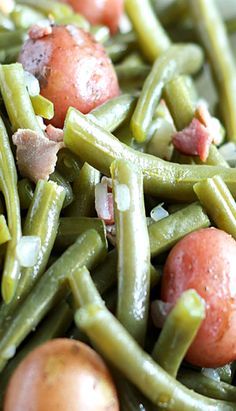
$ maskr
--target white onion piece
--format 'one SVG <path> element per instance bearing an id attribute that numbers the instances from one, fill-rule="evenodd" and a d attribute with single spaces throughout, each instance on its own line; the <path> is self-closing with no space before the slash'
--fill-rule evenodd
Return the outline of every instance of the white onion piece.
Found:
<path id="1" fill-rule="evenodd" d="M 40 87 L 39 82 L 35 76 L 29 72 L 28 71 L 24 71 L 24 78 L 27 89 L 30 96 L 36 96 L 40 94 Z"/>
<path id="2" fill-rule="evenodd" d="M 41 240 L 39 236 L 22 236 L 20 240 L 17 245 L 16 250 L 17 258 L 21 267 L 32 267 L 36 264 L 38 256 L 40 251 L 41 245 Z"/>
<path id="3" fill-rule="evenodd" d="M 159 119 L 156 122 L 156 130 L 153 136 L 149 142 L 147 147 L 147 151 L 148 153 L 169 161 L 171 158 L 173 150 L 172 139 L 172 137 L 175 131 L 175 129 L 173 125 L 165 119 L 161 118 L 157 118 Z"/>
<path id="4" fill-rule="evenodd" d="M 231 166 L 236 166 L 236 144 L 232 142 L 228 142 L 220 147 L 219 150 L 220 153 L 224 158 Z"/>
<path id="5" fill-rule="evenodd" d="M 36 117 L 40 127 L 43 131 L 45 131 L 47 126 L 46 126 L 42 117 L 37 115 Z"/>
<path id="6" fill-rule="evenodd" d="M 95 187 L 95 208 L 98 216 L 99 216 L 105 220 L 109 220 L 110 219 L 110 215 L 108 203 L 107 189 L 107 185 L 100 183 L 98 183 Z"/>
<path id="7" fill-rule="evenodd" d="M 162 207 L 164 203 L 161 203 L 151 210 L 150 217 L 156 222 L 161 220 L 169 216 L 169 214 L 167 210 L 166 210 Z"/>
<path id="8" fill-rule="evenodd" d="M 173 304 L 171 303 L 164 302 L 160 300 L 156 300 L 152 302 L 151 307 L 151 315 L 154 325 L 158 328 L 162 328 L 169 313 L 173 306 Z"/>
<path id="9" fill-rule="evenodd" d="M 220 377 L 216 369 L 210 368 L 202 368 L 201 373 L 205 376 L 209 378 L 218 382 L 220 381 Z"/>
<path id="10" fill-rule="evenodd" d="M 130 192 L 129 187 L 125 184 L 117 184 L 115 194 L 115 201 L 117 205 L 117 209 L 122 212 L 128 211 L 130 207 L 130 203 L 131 199 L 130 196 Z"/>
<path id="11" fill-rule="evenodd" d="M 128 14 L 123 13 L 121 17 L 119 25 L 119 29 L 121 33 L 127 33 L 131 31 L 132 29 L 132 25 L 127 15 Z"/>
<path id="12" fill-rule="evenodd" d="M 108 188 L 112 189 L 112 179 L 105 176 L 103 176 L 101 180 L 101 183 L 107 185 L 108 187 Z"/>

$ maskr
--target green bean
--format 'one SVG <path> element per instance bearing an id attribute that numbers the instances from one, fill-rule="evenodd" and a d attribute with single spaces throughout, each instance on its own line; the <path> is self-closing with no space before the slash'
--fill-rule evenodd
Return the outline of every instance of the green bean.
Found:
<path id="1" fill-rule="evenodd" d="M 57 301 L 67 294 L 68 290 L 65 283 L 68 273 L 71 273 L 79 267 L 85 265 L 90 268 L 98 263 L 104 257 L 105 251 L 104 243 L 98 233 L 94 230 L 89 230 L 80 236 L 74 244 L 66 250 L 64 254 L 47 270 L 37 283 L 32 291 L 16 312 L 10 324 L 0 342 L 0 371 L 4 368 L 7 362 L 6 353 L 10 347 L 18 347 L 31 330 L 35 328 L 41 320 Z"/>
<path id="2" fill-rule="evenodd" d="M 131 384 L 121 375 L 116 372 L 115 375 L 115 380 L 116 386 L 118 390 L 118 394 L 120 402 L 121 411 L 154 411 L 158 409 L 152 404 Z"/>
<path id="3" fill-rule="evenodd" d="M 104 302 L 101 297 L 92 280 L 89 272 L 85 266 L 79 268 L 71 273 L 68 277 L 69 284 L 74 298 L 75 304 L 77 309 L 87 304 L 94 303 L 98 305 L 104 305 Z"/>
<path id="4" fill-rule="evenodd" d="M 234 376 L 236 369 L 236 363 L 234 362 L 227 364 L 221 367 L 218 367 L 216 370 L 221 380 L 227 383 L 231 384 L 234 377 Z"/>
<path id="5" fill-rule="evenodd" d="M 56 19 L 60 19 L 61 18 L 66 17 L 72 14 L 72 9 L 68 5 L 52 0 L 49 1 L 45 0 L 40 0 L 39 2 L 35 2 L 35 0 L 16 0 L 16 3 L 26 5 L 40 11 L 42 13 L 47 16 L 51 16 Z"/>
<path id="6" fill-rule="evenodd" d="M 21 276 L 16 293 L 10 304 L 2 304 L 0 307 L 0 334 L 4 333 L 5 327 L 6 327 L 5 323 L 11 321 L 10 317 L 15 310 L 27 296 L 44 271 L 48 262 L 57 232 L 60 212 L 64 201 L 65 194 L 62 188 L 54 183 L 40 180 L 37 184 L 32 201 L 27 214 L 23 229 L 23 234 L 27 236 L 39 236 L 41 241 L 41 247 L 36 264 L 33 267 L 21 269 Z"/>
<path id="7" fill-rule="evenodd" d="M 28 209 L 30 205 L 33 198 L 34 192 L 34 187 L 33 183 L 29 180 L 25 178 L 26 179 L 19 180 L 18 183 L 18 192 L 20 201 L 20 205 L 21 209 Z"/>
<path id="8" fill-rule="evenodd" d="M 1 154 L 0 163 L 0 188 L 4 196 L 7 212 L 7 217 L 9 232 L 10 230 L 11 239 L 7 244 L 4 268 L 2 276 L 2 292 L 3 300 L 8 304 L 14 296 L 20 275 L 19 268 L 19 264 L 16 257 L 16 247 L 21 235 L 21 228 L 20 207 L 17 189 L 17 175 L 14 160 L 9 141 L 3 121 L 0 118 L 0 150 Z"/>
<path id="9" fill-rule="evenodd" d="M 72 189 L 70 183 L 64 178 L 56 171 L 55 171 L 51 174 L 50 175 L 50 180 L 56 183 L 60 186 L 62 187 L 65 192 L 65 197 L 63 207 L 64 208 L 71 204 L 74 199 L 74 197 Z"/>
<path id="10" fill-rule="evenodd" d="M 15 25 L 18 29 L 22 29 L 26 30 L 32 25 L 45 18 L 45 16 L 41 13 L 30 7 L 17 4 L 13 10 L 10 16 Z"/>
<path id="11" fill-rule="evenodd" d="M 145 141 L 154 113 L 160 99 L 165 84 L 176 76 L 182 74 L 192 74 L 201 68 L 203 61 L 203 56 L 200 48 L 194 45 L 189 45 L 183 46 L 172 46 L 158 58 L 153 66 L 151 71 L 145 82 L 135 110 L 131 120 L 131 126 L 135 139 L 139 142 Z"/>
<path id="12" fill-rule="evenodd" d="M 218 174 L 223 178 L 233 195 L 236 196 L 236 170 L 234 169 L 215 166 L 182 165 L 166 162 L 156 157 L 134 150 L 118 141 L 115 137 L 91 121 L 85 116 L 74 109 L 70 108 L 66 118 L 64 132 L 64 141 L 66 146 L 83 160 L 99 170 L 105 175 L 109 175 L 109 169 L 111 164 L 114 160 L 122 158 L 135 164 L 142 169 L 144 176 L 144 188 L 146 193 L 155 196 L 162 198 L 169 198 L 173 200 L 185 202 L 194 200 L 196 197 L 193 190 L 193 185 L 202 180 Z"/>
<path id="13" fill-rule="evenodd" d="M 116 44 L 115 42 L 114 44 L 110 44 L 106 45 L 105 49 L 112 62 L 115 63 L 119 62 L 120 60 L 126 56 L 129 50 L 129 45 L 120 43 Z"/>
<path id="14" fill-rule="evenodd" d="M 65 249 L 74 243 L 78 237 L 80 235 L 89 229 L 96 229 L 100 235 L 104 240 L 106 244 L 106 236 L 105 225 L 103 220 L 97 218 L 77 217 L 64 217 L 60 219 L 59 226 L 55 244 L 56 248 L 63 250 Z"/>
<path id="15" fill-rule="evenodd" d="M 51 120 L 54 116 L 54 107 L 53 103 L 41 95 L 36 95 L 38 96 L 32 96 L 30 97 L 31 101 L 35 114 L 40 116 L 44 118 L 44 119 Z"/>
<path id="16" fill-rule="evenodd" d="M 20 44 L 15 46 L 10 47 L 0 50 L 0 63 L 3 64 L 7 64 L 14 63 L 17 59 L 18 56 L 21 49 L 21 48 Z"/>
<path id="17" fill-rule="evenodd" d="M 151 0 L 151 4 L 153 5 L 155 11 L 159 17 L 163 25 L 168 26 L 173 24 L 179 22 L 179 20 L 186 16 L 187 9 L 187 1 L 185 0 L 176 0 L 169 2 L 165 2 L 167 1 L 162 2 L 157 0 Z"/>
<path id="18" fill-rule="evenodd" d="M 31 336 L 31 337 L 27 343 L 14 357 L 8 364 L 4 371 L 1 375 L 0 384 L 0 409 L 2 404 L 6 388 L 10 378 L 12 374 L 17 367 L 20 363 L 26 356 L 29 353 L 34 349 L 45 342 L 51 339 L 63 336 L 67 329 L 72 319 L 73 315 L 71 310 L 66 302 L 62 301 L 49 315 L 39 326 L 35 332 Z"/>
<path id="19" fill-rule="evenodd" d="M 1 12 L 0 13 L 0 30 L 1 32 L 10 31 L 15 29 L 13 21 L 11 19 Z"/>
<path id="20" fill-rule="evenodd" d="M 120 321 L 140 344 L 144 344 L 147 324 L 150 284 L 150 248 L 146 222 L 143 194 L 143 180 L 141 171 L 130 163 L 124 160 L 118 160 L 111 164 L 111 172 L 113 183 L 114 203 L 116 227 L 116 237 L 118 252 L 118 299 L 117 316 Z M 131 245 L 127 253 L 127 244 Z"/>
<path id="21" fill-rule="evenodd" d="M 99 265 L 98 265 L 92 273 L 92 277 L 95 284 L 97 288 L 99 288 L 100 293 L 103 294 L 109 289 L 116 284 L 117 280 L 117 254 L 116 249 L 114 249 L 108 253 L 105 260 Z"/>
<path id="22" fill-rule="evenodd" d="M 187 351 L 196 335 L 205 317 L 205 303 L 197 293 L 195 290 L 186 290 L 180 297 L 167 317 L 159 337 L 153 349 L 152 356 L 157 363 L 169 374 L 174 377 L 176 377 L 179 367 L 187 352 Z"/>
<path id="23" fill-rule="evenodd" d="M 142 50 L 146 58 L 151 62 L 155 60 L 157 56 L 167 49 L 170 45 L 170 41 L 159 22 L 156 18 L 153 10 L 150 4 L 149 0 L 125 0 L 125 8 L 128 15 L 132 23 L 135 32 L 136 32 L 140 47 Z"/>
<path id="24" fill-rule="evenodd" d="M 4 49 L 9 47 L 9 43 L 12 47 L 12 45 L 20 45 L 24 42 L 26 35 L 24 30 L 14 30 L 16 31 L 0 32 L 0 49 Z"/>
<path id="25" fill-rule="evenodd" d="M 112 99 L 93 110 L 88 114 L 88 118 L 107 130 L 108 131 L 112 132 L 117 129 L 120 125 L 124 123 L 125 120 L 129 119 L 133 113 L 136 103 L 136 98 L 131 95 L 123 94 L 119 96 Z"/>
<path id="26" fill-rule="evenodd" d="M 178 241 L 189 233 L 201 228 L 204 228 L 210 226 L 210 222 L 205 212 L 199 203 L 194 203 L 176 212 L 161 220 L 150 225 L 148 228 L 150 242 L 151 252 L 152 257 L 156 256 L 163 252 L 168 250 L 175 245 Z"/>
<path id="27" fill-rule="evenodd" d="M 209 151 L 209 154 L 206 161 L 204 162 L 203 162 L 197 157 L 194 158 L 195 163 L 201 165 L 205 164 L 208 165 L 225 167 L 229 168 L 229 164 L 228 163 L 221 154 L 217 148 L 214 144 L 211 144 Z"/>
<path id="28" fill-rule="evenodd" d="M 216 226 L 232 235 L 236 240 L 236 205 L 235 201 L 227 187 L 224 182 L 220 176 L 216 175 L 216 176 L 201 182 L 194 185 L 194 190 L 197 195 L 199 200 L 206 210 L 211 219 L 213 220 Z"/>
<path id="29" fill-rule="evenodd" d="M 115 66 L 116 73 L 118 77 L 120 83 L 122 84 L 122 81 L 126 81 L 139 80 L 142 82 L 146 79 L 147 76 L 150 72 L 150 66 L 143 64 L 136 65 L 134 66 L 123 62 L 123 63 L 120 64 Z"/>
<path id="30" fill-rule="evenodd" d="M 0 245 L 1 245 L 7 242 L 11 239 L 11 237 L 7 224 L 5 217 L 3 214 L 0 214 Z"/>
<path id="31" fill-rule="evenodd" d="M 75 318 L 76 324 L 86 333 L 102 354 L 110 362 L 125 375 L 127 379 L 137 386 L 145 396 L 162 409 L 180 411 L 184 410 L 188 411 L 192 410 L 217 411 L 222 410 L 226 411 L 235 410 L 235 405 L 225 402 L 216 401 L 206 398 L 187 389 L 169 375 L 153 361 L 151 357 L 141 349 L 135 341 L 112 314 L 104 307 L 93 305 L 89 305 L 77 311 Z"/>
<path id="32" fill-rule="evenodd" d="M 200 394 L 204 395 L 208 397 L 220 400 L 236 402 L 236 387 L 232 385 L 223 382 L 217 381 L 205 376 L 198 372 L 190 370 L 181 370 L 178 375 L 178 380 L 190 389 L 195 391 Z"/>
<path id="33" fill-rule="evenodd" d="M 97 42 L 104 44 L 105 43 L 109 40 L 110 34 L 109 28 L 107 26 L 101 25 L 92 25 L 90 29 L 90 32 Z"/>
<path id="34" fill-rule="evenodd" d="M 27 129 L 33 130 L 42 135 L 44 135 L 42 130 L 35 115 L 29 95 L 27 91 L 24 79 L 24 71 L 22 65 L 18 63 L 13 64 L 0 66 L 0 87 L 2 95 L 8 114 L 13 130 L 17 131 L 18 128 Z"/>
<path id="35" fill-rule="evenodd" d="M 75 25 L 80 28 L 89 32 L 90 26 L 89 22 L 85 19 L 85 17 L 77 13 L 73 13 L 73 14 L 63 17 L 58 18 L 56 19 L 56 23 L 60 25 L 71 25 L 69 24 Z"/>
<path id="36" fill-rule="evenodd" d="M 63 148 L 58 152 L 57 157 L 57 161 L 56 168 L 59 173 L 69 182 L 73 182 L 75 179 L 79 174 L 81 165 L 79 160 L 77 156 L 69 150 L 65 148 Z"/>
<path id="37" fill-rule="evenodd" d="M 208 0 L 207 2 L 204 0 L 190 0 L 190 9 L 192 13 L 193 21 L 199 33 L 201 40 L 205 47 L 209 57 L 214 75 L 219 91 L 220 105 L 223 115 L 227 131 L 227 138 L 230 140 L 236 141 L 236 121 L 235 117 L 236 107 L 236 96 L 233 91 L 235 87 L 236 67 L 233 55 L 231 51 L 227 34 L 221 17 L 213 0 Z"/>
<path id="38" fill-rule="evenodd" d="M 75 179 L 73 183 L 74 200 L 71 205 L 67 208 L 66 213 L 67 216 L 78 217 L 90 217 L 94 216 L 95 212 L 95 186 L 99 183 L 100 179 L 100 172 L 91 166 L 87 163 L 84 164 L 80 171 L 79 175 Z"/>

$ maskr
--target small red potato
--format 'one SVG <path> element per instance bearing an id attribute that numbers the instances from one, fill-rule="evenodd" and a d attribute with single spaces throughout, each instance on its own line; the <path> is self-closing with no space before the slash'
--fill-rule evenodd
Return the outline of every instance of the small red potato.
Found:
<path id="1" fill-rule="evenodd" d="M 44 344 L 29 354 L 18 367 L 15 371 L 9 383 L 5 398 L 4 407 L 4 411 L 109 411 L 119 411 L 119 406 L 116 391 L 110 374 L 103 360 L 96 352 L 86 345 L 77 341 L 66 339 L 55 339 Z"/>
<path id="2" fill-rule="evenodd" d="M 66 26 L 52 26 L 50 31 L 39 27 L 31 28 L 30 32 L 31 36 L 23 46 L 19 57 L 19 61 L 23 66 L 25 70 L 30 72 L 38 78 L 40 83 L 40 91 L 42 95 L 50 100 L 54 103 L 55 115 L 51 122 L 55 127 L 62 128 L 67 110 L 71 105 L 85 114 L 106 101 L 118 95 L 120 91 L 116 74 L 112 64 L 103 47 L 95 41 L 91 35 L 81 29 L 71 25 Z"/>
<path id="3" fill-rule="evenodd" d="M 215 228 L 208 228 L 199 230 L 190 234 L 185 237 L 174 246 L 169 255 L 165 264 L 161 296 L 163 301 L 174 304 L 183 292 L 188 289 L 195 289 L 206 302 L 206 317 L 198 333 L 187 354 L 186 359 L 191 363 L 198 366 L 214 368 L 230 362 L 236 359 L 236 247 L 236 241 L 229 235 L 223 231 Z"/>

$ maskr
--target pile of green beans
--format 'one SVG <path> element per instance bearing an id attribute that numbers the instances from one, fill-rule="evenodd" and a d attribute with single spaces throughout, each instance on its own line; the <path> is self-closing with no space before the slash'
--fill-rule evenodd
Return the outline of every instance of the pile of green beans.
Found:
<path id="1" fill-rule="evenodd" d="M 189 233 L 212 226 L 220 228 L 236 239 L 236 168 L 231 167 L 218 149 L 226 141 L 236 142 L 236 66 L 231 37 L 236 30 L 236 7 L 231 0 L 124 0 L 124 7 L 130 29 L 121 28 L 113 37 L 106 26 L 94 26 L 65 3 L 54 0 L 16 0 L 14 10 L 7 16 L 0 12 L 0 119 L 0 258 L 1 280 L 0 315 L 0 411 L 7 385 L 14 370 L 28 353 L 48 340 L 59 337 L 75 338 L 92 345 L 105 359 L 111 369 L 118 392 L 121 411 L 158 411 L 163 409 L 171 411 L 236 411 L 235 362 L 215 369 L 220 381 L 215 381 L 185 361 L 185 356 L 205 317 L 205 303 L 194 289 L 184 292 L 166 317 L 161 330 L 154 330 L 150 306 L 159 297 L 161 279 L 166 257 L 175 244 Z M 85 115 L 72 107 L 68 110 L 63 129 L 64 147 L 58 152 L 56 168 L 47 181 L 41 180 L 34 182 L 19 173 L 16 164 L 16 156 L 11 137 L 18 129 L 29 129 L 41 136 L 46 137 L 38 116 L 49 125 L 54 115 L 53 103 L 41 95 L 29 96 L 23 68 L 16 60 L 31 25 L 46 19 L 56 24 L 73 24 L 89 32 L 102 44 L 113 63 L 120 85 L 120 94 Z M 212 116 L 219 118 L 221 141 L 210 146 L 208 158 L 203 163 L 198 156 L 184 155 L 172 147 L 172 135 L 188 126 L 195 117 L 200 98 L 208 101 Z M 22 267 L 17 250 L 22 237 L 36 236 L 40 242 L 40 249 L 33 267 Z M 101 183 L 105 185 L 113 200 L 114 223 L 108 225 L 96 211 L 96 186 Z M 164 218 L 154 218 L 151 211 L 162 202 L 168 213 Z M 210 97 L 209 75 L 215 98 Z"/>

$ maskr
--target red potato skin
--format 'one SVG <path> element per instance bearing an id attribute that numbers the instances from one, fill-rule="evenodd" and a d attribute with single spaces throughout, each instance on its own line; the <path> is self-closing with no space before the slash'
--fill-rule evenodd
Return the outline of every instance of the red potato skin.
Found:
<path id="1" fill-rule="evenodd" d="M 124 6 L 124 0 L 59 0 L 68 4 L 77 12 L 81 14 L 86 17 L 89 22 L 94 25 L 98 25 L 100 24 L 108 26 L 112 34 L 115 34 L 117 31 L 120 19 L 123 12 Z"/>
<path id="2" fill-rule="evenodd" d="M 40 91 L 42 95 L 50 100 L 54 103 L 55 115 L 51 122 L 55 127 L 62 128 L 68 107 L 72 106 L 79 110 L 85 114 L 106 101 L 120 94 L 117 77 L 114 68 L 103 47 L 95 41 L 91 35 L 80 29 L 74 26 L 52 26 L 52 33 L 41 38 L 35 39 L 28 39 L 23 46 L 19 58 L 19 62 L 23 64 L 24 69 L 32 73 L 39 79 L 40 85 Z"/>
<path id="3" fill-rule="evenodd" d="M 174 303 L 186 289 L 195 289 L 206 302 L 206 317 L 198 333 L 187 354 L 186 359 L 192 364 L 203 367 L 219 367 L 236 359 L 236 242 L 232 237 L 223 231 L 215 228 L 207 228 L 191 233 L 177 243 L 170 253 L 165 264 L 161 295 L 162 300 L 166 302 Z"/>
<path id="4" fill-rule="evenodd" d="M 29 354 L 18 367 L 14 373 L 9 383 L 5 398 L 4 407 L 4 411 L 116 411 L 120 411 L 115 388 L 109 372 L 105 364 L 101 358 L 96 352 L 86 345 L 80 342 L 67 339 L 55 339 L 44 344 Z"/>

